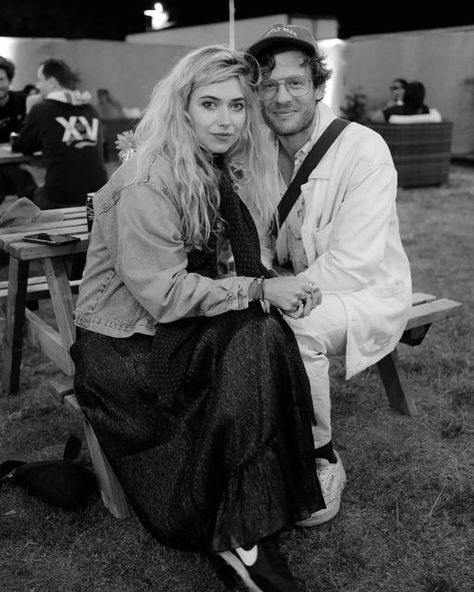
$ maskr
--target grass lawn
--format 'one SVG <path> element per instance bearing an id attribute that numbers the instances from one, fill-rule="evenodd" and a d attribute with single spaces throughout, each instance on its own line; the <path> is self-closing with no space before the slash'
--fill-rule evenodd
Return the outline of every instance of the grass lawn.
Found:
<path id="1" fill-rule="evenodd" d="M 306 582 L 306 592 L 474 592 L 474 383 L 472 338 L 474 293 L 474 169 L 452 165 L 449 184 L 442 187 L 399 190 L 398 207 L 402 238 L 412 265 L 413 289 L 464 302 L 462 315 L 433 325 L 423 343 L 416 347 L 400 346 L 400 354 L 420 412 L 416 417 L 403 416 L 389 408 L 376 370 L 372 367 L 345 383 L 341 361 L 335 360 L 332 366 L 333 421 L 336 445 L 345 465 L 348 480 L 340 513 L 328 524 L 311 529 L 291 528 L 284 532 L 283 543 L 295 575 Z M 54 509 L 18 490 L 4 488 L 0 493 L 0 591 L 7 592 L 217 592 L 223 590 L 206 559 L 197 554 L 178 552 L 155 543 L 135 517 L 119 522 L 106 511 L 97 495 L 84 511 L 70 512 Z M 59 458 L 70 432 L 82 437 L 81 426 L 48 394 L 47 380 L 56 373 L 53 367 L 31 344 L 26 344 L 21 377 L 21 396 L 0 399 L 0 462 L 9 459 L 33 460 Z M 41 303 L 41 308 L 48 315 L 48 303 Z"/>

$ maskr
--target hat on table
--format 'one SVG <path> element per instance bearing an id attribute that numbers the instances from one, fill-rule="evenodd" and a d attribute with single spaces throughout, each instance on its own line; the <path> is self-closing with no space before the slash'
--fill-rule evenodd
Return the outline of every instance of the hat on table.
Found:
<path id="1" fill-rule="evenodd" d="M 267 50 L 275 46 L 281 46 L 288 45 L 300 47 L 314 56 L 317 50 L 317 44 L 313 36 L 309 30 L 304 27 L 297 25 L 290 25 L 279 23 L 274 25 L 245 51 L 257 58 Z"/>

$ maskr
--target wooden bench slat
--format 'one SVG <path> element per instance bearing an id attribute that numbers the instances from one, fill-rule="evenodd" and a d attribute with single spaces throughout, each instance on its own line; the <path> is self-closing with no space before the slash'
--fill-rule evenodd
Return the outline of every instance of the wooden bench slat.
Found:
<path id="1" fill-rule="evenodd" d="M 406 327 L 406 330 L 417 327 L 433 323 L 433 322 L 459 314 L 461 311 L 462 303 L 448 299 L 439 299 L 431 302 L 427 302 L 412 307 Z"/>
<path id="2" fill-rule="evenodd" d="M 436 300 L 436 296 L 430 294 L 419 292 L 414 292 L 412 295 L 412 306 L 417 306 L 426 302 L 430 302 Z"/>
<path id="3" fill-rule="evenodd" d="M 45 276 L 38 276 L 36 277 L 32 277 L 28 279 L 27 298 L 28 301 L 49 298 L 50 296 L 49 288 Z M 0 303 L 6 299 L 8 295 L 8 281 L 0 281 Z M 69 281 L 73 293 L 77 293 L 82 280 L 78 279 Z"/>

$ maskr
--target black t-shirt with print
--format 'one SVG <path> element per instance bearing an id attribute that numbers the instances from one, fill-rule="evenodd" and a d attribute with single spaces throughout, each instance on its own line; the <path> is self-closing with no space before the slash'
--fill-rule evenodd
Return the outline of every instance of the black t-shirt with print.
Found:
<path id="1" fill-rule="evenodd" d="M 103 156 L 103 126 L 95 108 L 89 104 L 75 105 L 47 98 L 34 105 L 27 116 L 18 141 L 18 147 L 24 154 L 31 154 L 37 151 L 42 151 L 42 161 L 46 168 L 44 191 L 45 198 L 61 207 L 72 205 L 85 205 L 86 193 L 98 191 L 106 182 L 107 176 Z"/>
<path id="2" fill-rule="evenodd" d="M 25 107 L 26 99 L 24 94 L 20 92 L 9 91 L 9 100 L 4 106 L 0 106 L 0 143 L 10 142 L 10 134 L 13 132 L 19 132 L 22 123 L 25 116 Z"/>

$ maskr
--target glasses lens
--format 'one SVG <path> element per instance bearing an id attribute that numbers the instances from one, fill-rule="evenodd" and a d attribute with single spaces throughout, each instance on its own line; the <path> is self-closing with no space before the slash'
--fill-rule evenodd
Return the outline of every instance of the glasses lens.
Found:
<path id="1" fill-rule="evenodd" d="M 285 86 L 289 93 L 293 96 L 301 96 L 307 93 L 309 88 L 309 80 L 304 77 L 294 77 L 292 78 L 288 78 L 285 82 Z"/>
<path id="2" fill-rule="evenodd" d="M 271 80 L 267 80 L 258 85 L 257 93 L 260 99 L 264 100 L 268 100 L 272 99 L 275 95 L 277 91 L 279 86 L 277 81 Z"/>
<path id="3" fill-rule="evenodd" d="M 309 79 L 304 77 L 292 77 L 282 81 L 278 81 L 270 79 L 262 82 L 259 86 L 257 92 L 260 99 L 265 100 L 271 100 L 276 94 L 280 85 L 283 84 L 290 95 L 296 97 L 305 95 L 309 89 Z"/>

